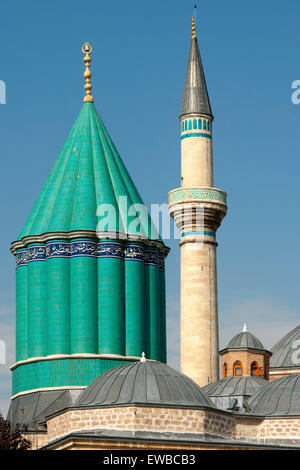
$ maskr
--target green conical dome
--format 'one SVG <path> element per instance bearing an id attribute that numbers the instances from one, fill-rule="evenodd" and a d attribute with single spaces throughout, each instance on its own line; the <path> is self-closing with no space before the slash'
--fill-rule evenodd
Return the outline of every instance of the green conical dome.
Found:
<path id="1" fill-rule="evenodd" d="M 64 390 L 76 393 L 105 371 L 122 364 L 137 361 L 144 351 L 148 359 L 166 362 L 166 330 L 165 259 L 169 250 L 160 238 L 148 212 L 105 127 L 94 106 L 91 91 L 89 63 L 92 49 L 88 42 L 82 47 L 86 69 L 84 74 L 86 95 L 79 115 L 17 240 L 12 243 L 11 251 L 16 256 L 16 362 L 12 367 L 12 398 L 10 416 L 23 416 L 26 423 L 34 402 L 39 415 L 53 404 L 56 394 Z"/>
<path id="2" fill-rule="evenodd" d="M 92 102 L 85 102 L 66 142 L 46 182 L 18 239 L 31 235 L 38 235 L 51 232 L 68 232 L 82 230 L 90 230 L 95 231 L 99 219 L 96 215 L 97 207 L 103 204 L 113 205 L 116 217 L 112 218 L 107 230 L 137 235 L 132 230 L 138 225 L 138 235 L 150 239 L 159 239 L 159 236 L 146 209 L 140 212 L 128 212 L 128 208 L 143 202 L 122 160 Z M 138 223 L 130 224 L 138 217 Z"/>
<path id="3" fill-rule="evenodd" d="M 16 288 L 17 292 L 16 325 L 16 364 L 13 371 L 13 394 L 40 389 L 85 386 L 101 373 L 110 368 L 129 361 L 145 352 L 149 358 L 166 362 L 166 334 L 164 261 L 168 251 L 151 222 L 151 218 L 110 137 L 92 102 L 85 102 L 66 142 L 45 184 L 17 241 L 12 243 L 12 252 L 16 257 Z"/>

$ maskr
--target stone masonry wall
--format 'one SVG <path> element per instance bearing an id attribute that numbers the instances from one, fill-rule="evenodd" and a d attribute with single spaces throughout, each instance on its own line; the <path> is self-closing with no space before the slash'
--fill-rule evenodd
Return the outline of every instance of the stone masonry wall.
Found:
<path id="1" fill-rule="evenodd" d="M 284 443 L 285 440 L 287 444 L 300 444 L 300 418 L 238 418 L 236 420 L 236 424 L 234 436 L 236 439 L 243 438 L 254 440 L 263 443 Z"/>
<path id="2" fill-rule="evenodd" d="M 137 430 L 167 432 L 190 433 L 200 434 L 207 433 L 223 436 L 230 437 L 232 433 L 234 425 L 234 420 L 231 416 L 221 412 L 213 412 L 201 410 L 170 408 L 139 407 L 134 406 L 130 407 L 102 408 L 97 409 L 75 410 L 69 410 L 48 420 L 48 436 L 49 442 L 72 431 L 97 428 L 106 429 Z"/>
<path id="3" fill-rule="evenodd" d="M 239 416 L 217 411 L 170 408 L 161 408 L 136 406 L 126 407 L 69 410 L 48 420 L 48 435 L 43 435 L 34 442 L 33 448 L 37 448 L 60 437 L 75 431 L 91 429 L 104 429 L 142 431 L 169 432 L 179 433 L 206 434 L 228 438 L 229 440 L 246 441 L 259 444 L 295 444 L 300 445 L 300 418 L 271 418 Z"/>
<path id="4" fill-rule="evenodd" d="M 42 447 L 48 443 L 48 433 L 25 433 L 24 436 L 27 439 L 31 441 L 32 445 L 31 450 L 36 450 Z"/>
<path id="5" fill-rule="evenodd" d="M 269 377 L 269 381 L 272 382 L 276 380 L 280 379 L 289 375 L 291 374 L 280 374 L 276 375 L 278 374 L 274 375 L 270 374 Z"/>

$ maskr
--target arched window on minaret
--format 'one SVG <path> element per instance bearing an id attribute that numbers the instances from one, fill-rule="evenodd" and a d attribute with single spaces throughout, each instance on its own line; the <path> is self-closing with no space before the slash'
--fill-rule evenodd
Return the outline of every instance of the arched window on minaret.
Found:
<path id="1" fill-rule="evenodd" d="M 187 129 L 187 121 L 186 119 L 184 123 L 185 125 L 185 132 Z"/>
<path id="2" fill-rule="evenodd" d="M 243 370 L 242 365 L 240 361 L 236 361 L 233 365 L 233 375 L 236 376 L 242 376 L 243 374 Z"/>
<path id="3" fill-rule="evenodd" d="M 210 131 L 210 123 L 211 122 L 207 121 L 207 130 Z"/>
<path id="4" fill-rule="evenodd" d="M 192 130 L 192 121 L 190 118 L 189 123 L 189 130 Z"/>
<path id="5" fill-rule="evenodd" d="M 184 120 L 182 123 L 182 133 L 184 130 Z"/>
<path id="6" fill-rule="evenodd" d="M 203 120 L 203 129 L 206 130 L 207 126 L 206 127 L 207 121 L 205 120 Z"/>
<path id="7" fill-rule="evenodd" d="M 198 129 L 202 129 L 202 120 L 200 119 L 198 119 Z"/>
<path id="8" fill-rule="evenodd" d="M 255 361 L 251 363 L 251 376 L 258 376 L 259 374 L 259 370 L 258 365 L 256 361 Z"/>
<path id="9" fill-rule="evenodd" d="M 197 121 L 195 118 L 193 121 L 193 129 L 197 129 Z"/>
<path id="10" fill-rule="evenodd" d="M 224 378 L 227 377 L 227 363 L 224 363 L 223 366 L 223 376 Z"/>

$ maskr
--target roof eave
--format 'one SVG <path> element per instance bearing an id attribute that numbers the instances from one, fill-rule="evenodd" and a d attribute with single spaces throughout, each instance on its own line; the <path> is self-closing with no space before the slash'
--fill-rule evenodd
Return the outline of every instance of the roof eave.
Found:
<path id="1" fill-rule="evenodd" d="M 228 352 L 242 351 L 246 351 L 256 352 L 262 354 L 269 355 L 267 356 L 271 357 L 273 353 L 272 352 L 265 349 L 254 348 L 248 347 L 245 347 L 241 348 L 225 348 L 219 351 L 219 354 L 222 355 Z"/>

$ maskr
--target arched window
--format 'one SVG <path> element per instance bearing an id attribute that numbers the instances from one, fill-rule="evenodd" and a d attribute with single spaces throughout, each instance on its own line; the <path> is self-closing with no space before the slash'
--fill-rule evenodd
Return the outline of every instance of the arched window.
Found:
<path id="1" fill-rule="evenodd" d="M 198 119 L 198 129 L 202 129 L 202 120 L 200 119 Z"/>
<path id="2" fill-rule="evenodd" d="M 243 371 L 242 369 L 242 365 L 240 361 L 236 361 L 233 366 L 233 375 L 236 376 L 242 376 Z"/>
<path id="3" fill-rule="evenodd" d="M 259 370 L 257 362 L 253 361 L 255 362 L 252 362 L 251 367 L 251 376 L 258 376 L 259 374 Z"/>
<path id="4" fill-rule="evenodd" d="M 187 119 L 185 122 L 185 132 L 187 129 Z"/>
<path id="5" fill-rule="evenodd" d="M 223 366 L 223 376 L 224 378 L 227 377 L 227 363 L 224 363 Z"/>
<path id="6" fill-rule="evenodd" d="M 207 121 L 207 129 L 209 132 L 210 128 L 210 123 L 211 122 Z"/>
<path id="7" fill-rule="evenodd" d="M 203 129 L 206 130 L 206 125 L 207 121 L 205 120 L 203 120 Z"/>
<path id="8" fill-rule="evenodd" d="M 197 121 L 195 118 L 193 121 L 193 129 L 197 129 Z"/>
<path id="9" fill-rule="evenodd" d="M 189 123 L 189 130 L 192 130 L 192 121 L 190 118 Z"/>
<path id="10" fill-rule="evenodd" d="M 184 120 L 182 123 L 182 133 L 184 130 Z"/>

